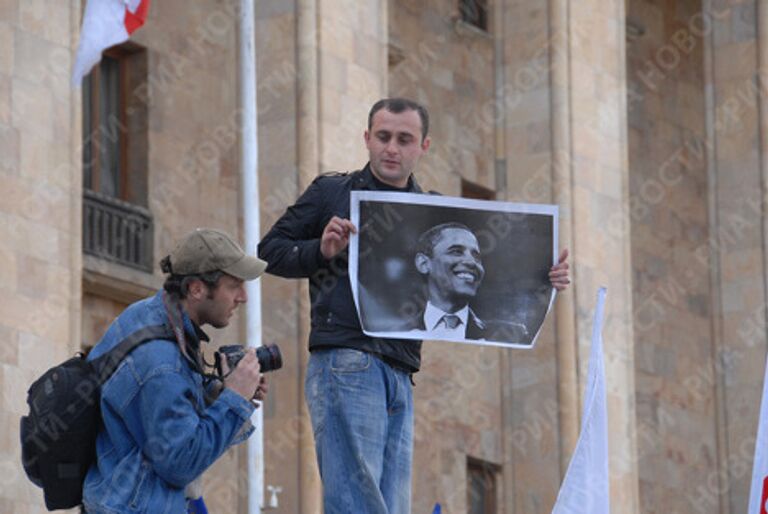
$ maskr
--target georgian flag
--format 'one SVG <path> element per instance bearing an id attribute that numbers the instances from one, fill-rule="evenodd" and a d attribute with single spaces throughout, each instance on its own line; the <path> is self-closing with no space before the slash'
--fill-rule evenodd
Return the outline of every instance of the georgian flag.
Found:
<path id="1" fill-rule="evenodd" d="M 90 72 L 94 65 L 100 61 L 102 52 L 106 49 L 128 40 L 131 34 L 145 23 L 148 11 L 150 0 L 88 0 L 85 10 L 78 49 L 73 70 L 72 83 L 75 87 L 81 85 L 83 77 Z"/>
<path id="2" fill-rule="evenodd" d="M 552 514 L 609 514 L 609 478 L 606 395 L 602 343 L 602 329 L 606 288 L 599 288 L 594 317 L 588 373 L 580 435 L 556 501 Z"/>
<path id="3" fill-rule="evenodd" d="M 759 421 L 755 445 L 755 453 L 753 465 L 753 470 L 749 503 L 748 514 L 768 514 L 768 363 L 767 361 L 764 379 Z"/>

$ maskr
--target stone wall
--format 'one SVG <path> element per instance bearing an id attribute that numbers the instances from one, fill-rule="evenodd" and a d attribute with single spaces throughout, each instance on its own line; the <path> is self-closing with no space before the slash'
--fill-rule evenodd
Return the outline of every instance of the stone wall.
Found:
<path id="1" fill-rule="evenodd" d="M 409 97 L 423 103 L 431 113 L 430 132 L 433 142 L 427 158 L 423 159 L 415 175 L 424 188 L 438 190 L 446 194 L 460 194 L 461 178 L 495 190 L 493 102 L 494 98 L 493 36 L 459 20 L 458 3 L 440 1 L 418 2 L 400 0 L 392 2 L 388 15 L 389 37 L 389 95 Z"/>
<path id="2" fill-rule="evenodd" d="M 709 230 L 707 196 L 707 167 L 704 86 L 704 40 L 691 25 L 701 13 L 701 1 L 655 3 L 639 1 L 629 3 L 628 20 L 630 35 L 627 47 L 630 184 L 630 213 L 632 226 L 633 292 L 635 327 L 635 362 L 641 511 L 646 512 L 695 512 L 689 495 L 679 494 L 684 485 L 705 483 L 717 453 L 716 405 L 711 390 L 687 390 L 684 385 L 707 376 L 713 368 L 711 328 L 709 262 L 696 259 L 695 251 L 707 241 Z"/>
<path id="3" fill-rule="evenodd" d="M 69 87 L 70 53 L 73 30 L 78 24 L 76 7 L 70 2 L 36 3 L 11 0 L 0 3 L 0 162 L 0 236 L 4 242 L 0 255 L 0 280 L 6 293 L 0 300 L 0 434 L 0 472 L 4 478 L 0 486 L 0 511 L 24 514 L 45 512 L 39 489 L 26 479 L 21 467 L 18 426 L 19 418 L 26 411 L 26 389 L 33 379 L 48 367 L 74 351 L 73 341 L 79 337 L 80 215 L 81 177 L 75 149 L 78 124 L 71 114 L 79 106 L 79 97 Z"/>
<path id="4" fill-rule="evenodd" d="M 605 331 L 613 502 L 623 512 L 743 513 L 746 503 L 765 352 L 765 219 L 764 125 L 758 4 L 755 0 L 721 2 L 632 0 L 583 2 L 506 0 L 492 3 L 489 35 L 460 21 L 456 1 L 415 0 L 256 2 L 262 232 L 271 226 L 318 172 L 359 168 L 368 159 L 362 137 L 370 104 L 384 95 L 410 96 L 430 108 L 432 145 L 416 173 L 423 187 L 458 197 L 463 179 L 495 191 L 500 200 L 561 204 L 561 243 L 570 245 L 574 287 L 558 299 L 533 351 L 512 351 L 426 341 L 415 389 L 414 512 L 429 512 L 437 501 L 449 512 L 467 511 L 467 458 L 474 457 L 498 466 L 499 513 L 547 513 L 553 504 L 577 434 L 596 286 L 608 284 L 608 324 Z M 82 172 L 80 161 L 80 91 L 70 88 L 69 76 L 83 2 L 0 0 L 0 281 L 10 293 L 0 300 L 0 473 L 0 512 L 43 513 L 42 495 L 21 473 L 17 431 L 27 385 L 42 371 L 97 337 L 124 305 L 161 285 L 160 271 L 141 273 L 83 258 L 81 248 Z M 156 221 L 154 263 L 171 249 L 176 238 L 195 226 L 212 226 L 240 235 L 236 0 L 195 2 L 167 0 L 153 4 L 149 21 L 132 39 L 146 48 L 149 82 L 131 93 L 148 106 L 148 205 Z M 282 486 L 279 512 L 320 512 L 321 504 L 303 394 L 308 305 L 302 282 L 268 277 L 263 280 L 264 341 L 280 343 L 286 365 L 271 377 L 272 390 L 264 407 L 266 484 Z M 229 452 L 206 475 L 206 498 L 212 511 L 245 513 L 248 506 L 244 447 Z M 217 345 L 242 340 L 242 318 L 225 331 L 210 331 Z M 316 10 L 315 32 L 296 29 L 308 7 Z M 314 69 L 299 57 L 313 56 Z"/>
<path id="5" fill-rule="evenodd" d="M 700 512 L 714 511 L 719 500 L 721 512 L 746 512 L 751 480 L 752 459 L 760 401 L 766 349 L 766 245 L 765 218 L 766 180 L 765 161 L 768 148 L 765 144 L 766 120 L 765 25 L 758 26 L 759 16 L 765 16 L 766 2 L 750 1 L 712 2 L 703 25 L 710 52 L 705 70 L 708 122 L 710 229 L 707 242 L 697 254 L 699 263 L 710 259 L 713 322 L 712 327 L 714 366 L 711 381 L 717 401 L 718 454 L 717 465 L 709 474 L 703 488 L 697 488 L 696 507 Z"/>

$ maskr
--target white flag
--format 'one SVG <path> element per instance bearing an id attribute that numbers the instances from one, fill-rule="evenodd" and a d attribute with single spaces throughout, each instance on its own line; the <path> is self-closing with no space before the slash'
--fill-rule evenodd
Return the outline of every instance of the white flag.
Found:
<path id="1" fill-rule="evenodd" d="M 602 330 L 606 289 L 599 288 L 593 323 L 592 339 L 581 431 L 576 447 L 559 492 L 552 514 L 609 514 L 609 479 L 606 395 L 602 345 Z"/>
<path id="2" fill-rule="evenodd" d="M 755 445 L 755 451 L 748 514 L 764 514 L 768 513 L 768 405 L 768 363 L 767 361 L 764 379 L 759 421 Z"/>
<path id="3" fill-rule="evenodd" d="M 84 76 L 90 72 L 94 65 L 100 61 L 102 52 L 106 49 L 128 40 L 131 34 L 145 22 L 149 7 L 149 0 L 88 0 L 85 10 L 78 49 L 73 70 L 72 83 L 75 87 L 80 85 Z"/>

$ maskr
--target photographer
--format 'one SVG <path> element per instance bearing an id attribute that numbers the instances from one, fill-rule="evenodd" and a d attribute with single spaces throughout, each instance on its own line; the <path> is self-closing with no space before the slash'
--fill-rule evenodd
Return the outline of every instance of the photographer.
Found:
<path id="1" fill-rule="evenodd" d="M 185 488 L 196 479 L 231 446 L 245 440 L 254 431 L 249 421 L 252 413 L 267 392 L 267 384 L 261 376 L 259 362 L 252 349 L 248 350 L 232 371 L 223 363 L 224 380 L 223 386 L 204 373 L 200 341 L 210 341 L 200 327 L 206 324 L 219 328 L 227 326 L 236 308 L 247 300 L 244 282 L 258 278 L 263 272 L 267 263 L 245 253 L 226 233 L 210 229 L 197 229 L 186 236 L 171 254 L 161 262 L 162 269 L 168 275 L 163 289 L 154 296 L 132 304 L 114 321 L 87 359 L 92 360 L 108 351 L 127 335 L 149 326 L 166 325 L 173 329 L 177 340 L 154 340 L 140 346 L 124 359 L 113 375 L 103 384 L 101 398 L 102 425 L 96 440 L 96 461 L 89 470 L 83 487 L 83 506 L 88 514 L 127 513 L 186 513 Z"/>

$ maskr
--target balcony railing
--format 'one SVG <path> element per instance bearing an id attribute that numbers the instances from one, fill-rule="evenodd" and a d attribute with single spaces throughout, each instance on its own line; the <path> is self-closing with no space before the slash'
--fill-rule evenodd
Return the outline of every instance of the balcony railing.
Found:
<path id="1" fill-rule="evenodd" d="M 146 209 L 88 189 L 84 189 L 83 232 L 83 251 L 87 254 L 145 271 L 152 272 L 153 266 L 153 223 L 151 213 Z"/>

